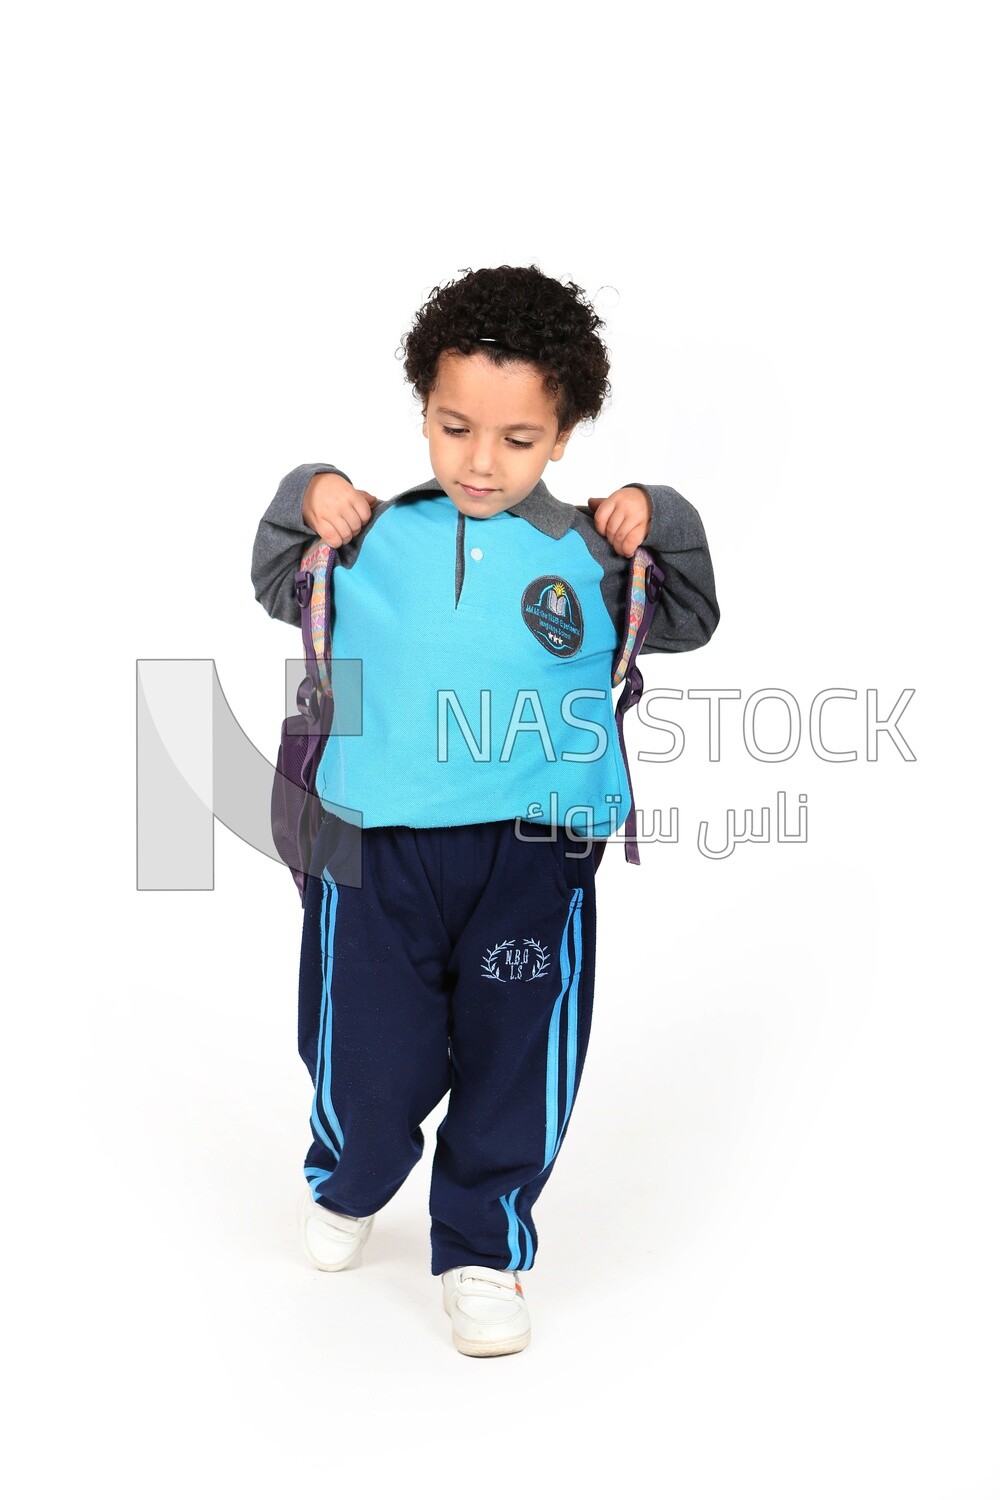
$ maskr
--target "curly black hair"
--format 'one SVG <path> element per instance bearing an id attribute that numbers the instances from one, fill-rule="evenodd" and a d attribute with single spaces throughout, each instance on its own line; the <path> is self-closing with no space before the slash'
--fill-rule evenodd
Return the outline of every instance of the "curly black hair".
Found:
<path id="1" fill-rule="evenodd" d="M 439 356 L 446 351 L 483 352 L 499 366 L 516 359 L 532 362 L 540 370 L 555 401 L 560 432 L 582 419 L 595 419 L 610 392 L 608 351 L 596 331 L 604 325 L 575 282 L 563 283 L 543 274 L 536 265 L 522 267 L 504 266 L 465 271 L 461 278 L 434 288 L 402 341 L 405 373 L 424 409 L 437 377 Z"/>

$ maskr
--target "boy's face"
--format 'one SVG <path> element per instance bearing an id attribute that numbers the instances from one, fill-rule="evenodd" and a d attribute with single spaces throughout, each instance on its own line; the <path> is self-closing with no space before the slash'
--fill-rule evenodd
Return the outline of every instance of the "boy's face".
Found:
<path id="1" fill-rule="evenodd" d="M 458 509 L 469 517 L 486 518 L 517 504 L 535 487 L 547 463 L 561 458 L 572 429 L 559 433 L 554 400 L 538 368 L 519 359 L 499 367 L 479 351 L 467 356 L 450 350 L 439 357 L 437 381 L 428 399 L 423 431 L 428 440 L 434 477 Z"/>

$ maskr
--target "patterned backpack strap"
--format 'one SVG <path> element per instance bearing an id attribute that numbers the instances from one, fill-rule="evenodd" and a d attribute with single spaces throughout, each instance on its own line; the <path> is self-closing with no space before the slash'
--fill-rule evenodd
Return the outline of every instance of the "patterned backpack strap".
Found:
<path id="1" fill-rule="evenodd" d="M 330 666 L 331 640 L 332 566 L 335 556 L 335 549 L 317 539 L 305 552 L 295 579 L 297 596 L 302 612 L 302 630 L 304 651 L 308 672 L 319 692 L 328 697 L 332 696 L 331 670 Z"/>
<path id="2" fill-rule="evenodd" d="M 612 686 L 616 687 L 623 681 L 635 648 L 635 642 L 641 624 L 646 602 L 646 569 L 652 560 L 645 548 L 639 547 L 633 556 L 630 586 L 628 624 L 620 649 L 612 679 Z"/>
<path id="3" fill-rule="evenodd" d="M 626 770 L 631 804 L 625 827 L 625 852 L 627 863 L 640 864 L 637 838 L 637 817 L 624 733 L 624 714 L 639 701 L 643 691 L 643 679 L 637 660 L 648 631 L 664 581 L 664 573 L 646 548 L 638 547 L 633 557 L 628 622 L 612 681 L 613 687 L 625 680 L 626 684 L 619 698 L 615 714 L 622 757 Z"/>

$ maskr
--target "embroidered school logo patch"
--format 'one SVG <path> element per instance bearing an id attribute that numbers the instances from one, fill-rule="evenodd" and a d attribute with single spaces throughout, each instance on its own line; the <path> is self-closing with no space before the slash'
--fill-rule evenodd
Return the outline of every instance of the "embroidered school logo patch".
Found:
<path id="1" fill-rule="evenodd" d="M 566 657 L 574 655 L 580 648 L 583 638 L 583 618 L 579 599 L 575 591 L 567 581 L 557 576 L 543 576 L 531 581 L 522 594 L 521 611 L 525 623 L 538 641 L 554 655 Z"/>
<path id="2" fill-rule="evenodd" d="M 485 953 L 481 962 L 482 973 L 485 978 L 501 982 L 521 981 L 528 982 L 543 977 L 549 970 L 549 950 L 534 938 L 511 939 L 502 941 Z"/>

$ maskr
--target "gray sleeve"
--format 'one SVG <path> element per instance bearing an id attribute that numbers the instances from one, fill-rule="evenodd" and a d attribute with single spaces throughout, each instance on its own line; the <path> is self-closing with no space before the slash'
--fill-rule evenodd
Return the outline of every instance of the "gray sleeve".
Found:
<path id="1" fill-rule="evenodd" d="M 302 519 L 302 503 L 308 484 L 317 473 L 330 472 L 349 478 L 333 465 L 319 463 L 302 465 L 294 469 L 281 480 L 276 494 L 259 524 L 253 547 L 251 574 L 256 598 L 271 616 L 294 625 L 300 624 L 300 610 L 294 594 L 293 581 L 308 539 L 314 534 Z"/>
<path id="2" fill-rule="evenodd" d="M 676 652 L 693 650 L 707 643 L 719 622 L 720 612 L 716 596 L 714 572 L 704 528 L 698 510 L 670 486 L 636 484 L 651 500 L 653 514 L 649 532 L 644 544 L 656 557 L 665 574 L 664 587 L 642 650 L 653 652 Z"/>

